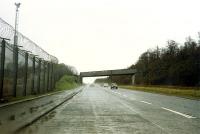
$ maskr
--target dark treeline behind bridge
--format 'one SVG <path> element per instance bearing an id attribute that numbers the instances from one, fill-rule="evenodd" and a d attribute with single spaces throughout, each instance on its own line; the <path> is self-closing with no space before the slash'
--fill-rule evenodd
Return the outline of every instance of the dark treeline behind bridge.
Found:
<path id="1" fill-rule="evenodd" d="M 154 49 L 150 49 L 143 53 L 139 58 L 135 65 L 131 65 L 130 69 L 131 68 L 137 69 L 138 73 L 136 75 L 135 79 L 135 83 L 141 85 L 165 85 L 188 86 L 197 86 L 199 85 L 200 77 L 200 39 L 196 41 L 190 37 L 188 37 L 184 43 L 185 44 L 180 45 L 180 44 L 173 40 L 169 40 L 166 47 L 162 48 L 157 47 Z M 112 80 L 117 83 L 120 84 L 131 84 L 131 76 L 113 76 Z M 109 80 L 111 78 L 107 78 L 105 79 L 97 79 L 96 82 Z"/>

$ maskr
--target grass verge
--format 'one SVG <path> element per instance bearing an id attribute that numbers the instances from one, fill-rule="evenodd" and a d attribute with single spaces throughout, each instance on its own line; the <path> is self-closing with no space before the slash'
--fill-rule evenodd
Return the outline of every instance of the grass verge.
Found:
<path id="1" fill-rule="evenodd" d="M 12 97 L 6 98 L 6 102 L 10 102 L 15 101 L 27 99 L 35 97 L 39 97 L 39 96 L 48 94 L 64 90 L 69 90 L 77 87 L 81 85 L 77 83 L 76 77 L 72 76 L 64 75 L 57 83 L 56 81 L 55 90 L 50 91 L 46 93 L 34 95 L 20 96 L 16 97 Z"/>
<path id="2" fill-rule="evenodd" d="M 192 99 L 200 99 L 200 89 L 189 87 L 190 88 L 184 87 L 173 87 L 151 86 L 138 86 L 123 85 L 119 86 L 119 87 L 127 89 L 135 90 L 139 91 L 143 91 L 147 92 L 156 93 L 169 95 L 182 97 Z"/>
<path id="3" fill-rule="evenodd" d="M 69 76 L 65 75 L 57 82 L 56 83 L 55 87 L 57 91 L 63 90 L 67 90 L 78 87 L 80 84 L 77 83 L 76 80 L 77 82 L 76 77 L 72 76 Z"/>

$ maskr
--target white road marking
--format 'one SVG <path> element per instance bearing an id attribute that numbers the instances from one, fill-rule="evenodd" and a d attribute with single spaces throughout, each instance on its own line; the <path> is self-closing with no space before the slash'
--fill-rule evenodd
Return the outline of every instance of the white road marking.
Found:
<path id="1" fill-rule="evenodd" d="M 140 102 L 151 105 L 152 103 L 145 101 L 140 101 Z"/>
<path id="2" fill-rule="evenodd" d="M 186 114 L 185 114 L 172 110 L 164 107 L 160 107 L 163 109 L 177 114 L 190 119 L 193 118 L 197 118 Z"/>
<path id="3" fill-rule="evenodd" d="M 135 101 L 137 99 L 129 98 L 130 100 Z"/>
<path id="4" fill-rule="evenodd" d="M 116 94 L 122 95 L 121 94 L 115 91 L 110 91 L 112 92 Z"/>
<path id="5" fill-rule="evenodd" d="M 129 97 L 127 95 L 123 94 L 120 93 L 115 91 L 110 91 L 116 94 L 120 95 L 124 97 Z M 135 102 L 136 99 L 129 98 L 130 100 L 134 100 Z M 147 101 L 147 103 L 148 103 L 148 102 Z"/>
<path id="6" fill-rule="evenodd" d="M 122 95 L 120 93 L 116 92 L 117 94 Z"/>
<path id="7" fill-rule="evenodd" d="M 136 111 L 130 106 L 123 102 L 119 100 L 118 99 L 119 102 L 130 110 L 138 114 L 140 114 L 140 113 Z M 164 129 L 164 128 L 157 124 L 152 121 L 148 120 L 150 122 L 165 132 L 167 131 Z M 168 132 L 166 132 L 169 134 L 172 134 Z M 143 118 L 145 119 L 146 118 L 142 117 Z M 146 119 L 146 120 L 147 120 L 148 119 Z"/>
<path id="8" fill-rule="evenodd" d="M 130 110 L 136 113 L 139 113 L 136 111 L 131 107 L 125 103 L 119 100 L 118 99 L 119 102 Z"/>
<path id="9" fill-rule="evenodd" d="M 124 94 L 123 96 L 126 97 L 128 96 Z"/>

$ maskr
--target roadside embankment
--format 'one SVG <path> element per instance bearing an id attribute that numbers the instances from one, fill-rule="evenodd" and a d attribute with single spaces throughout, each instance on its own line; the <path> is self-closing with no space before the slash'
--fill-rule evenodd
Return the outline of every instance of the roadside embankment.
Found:
<path id="1" fill-rule="evenodd" d="M 122 85 L 118 87 L 123 88 L 133 90 L 149 92 L 163 94 L 182 97 L 193 99 L 200 99 L 200 89 L 191 87 L 181 87 L 165 86 L 138 86 Z"/>
<path id="2" fill-rule="evenodd" d="M 57 82 L 56 83 L 56 90 L 58 91 L 63 90 L 67 90 L 75 88 L 81 85 L 76 81 L 78 81 L 76 77 L 75 76 L 71 76 L 65 75 Z"/>
<path id="3" fill-rule="evenodd" d="M 55 87 L 55 89 L 51 91 L 45 92 L 47 93 L 42 93 L 33 95 L 21 96 L 15 97 L 11 97 L 7 98 L 7 102 L 12 102 L 22 100 L 28 99 L 41 96 L 43 95 L 47 95 L 53 93 L 57 93 L 59 91 L 74 89 L 75 88 L 77 88 L 82 84 L 78 83 L 78 82 L 77 78 L 74 76 L 64 75 L 60 80 L 56 82 Z"/>

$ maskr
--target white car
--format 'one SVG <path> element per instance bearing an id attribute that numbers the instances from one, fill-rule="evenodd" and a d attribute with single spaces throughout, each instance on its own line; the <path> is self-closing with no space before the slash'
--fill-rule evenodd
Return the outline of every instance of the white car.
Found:
<path id="1" fill-rule="evenodd" d="M 108 83 L 104 83 L 103 87 L 109 87 Z"/>
<path id="2" fill-rule="evenodd" d="M 111 89 L 118 89 L 118 87 L 116 83 L 112 83 L 111 85 Z"/>

